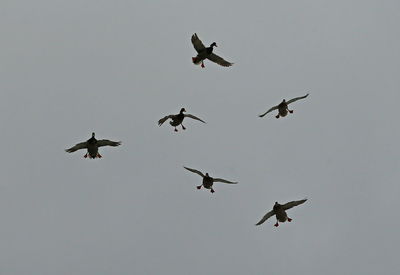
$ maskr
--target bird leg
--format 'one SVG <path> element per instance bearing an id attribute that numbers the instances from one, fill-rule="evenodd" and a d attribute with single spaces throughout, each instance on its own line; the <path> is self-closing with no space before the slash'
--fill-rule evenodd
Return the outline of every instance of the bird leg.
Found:
<path id="1" fill-rule="evenodd" d="M 186 130 L 186 127 L 183 126 L 183 124 L 181 124 L 183 130 Z"/>
<path id="2" fill-rule="evenodd" d="M 177 132 L 178 132 L 177 128 L 175 127 L 174 131 Z"/>
<path id="3" fill-rule="evenodd" d="M 88 153 L 87 152 L 84 156 L 84 158 L 87 158 L 88 157 Z"/>
<path id="4" fill-rule="evenodd" d="M 288 217 L 287 220 L 289 222 L 293 221 L 292 220 L 292 219 Z"/>
<path id="5" fill-rule="evenodd" d="M 201 63 L 201 67 L 204 68 L 205 68 L 203 61 Z"/>
<path id="6" fill-rule="evenodd" d="M 214 188 L 211 188 L 211 193 L 212 193 L 216 192 L 212 189 Z"/>
<path id="7" fill-rule="evenodd" d="M 280 226 L 279 225 L 278 221 L 273 225 L 276 227 Z"/>
<path id="8" fill-rule="evenodd" d="M 196 186 L 197 189 L 201 189 L 202 185 L 198 186 Z"/>

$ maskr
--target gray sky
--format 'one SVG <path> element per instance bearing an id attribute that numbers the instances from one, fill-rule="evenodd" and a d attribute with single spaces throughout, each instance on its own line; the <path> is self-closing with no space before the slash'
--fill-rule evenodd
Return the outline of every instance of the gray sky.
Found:
<path id="1" fill-rule="evenodd" d="M 316 1 L 207 1 L 151 1 L 59 0 L 17 1 L 2 0 L 0 4 L 0 120 L 2 148 L 0 183 L 0 274 L 289 274 L 398 274 L 399 218 L 399 146 L 400 131 L 398 121 L 400 45 L 400 1 Z M 189 39 L 195 31 L 206 45 L 217 41 L 216 53 L 236 64 L 229 69 L 206 61 L 204 70 L 190 62 L 195 53 Z M 84 150 L 68 155 L 63 149 L 89 138 L 92 131 L 99 137 L 123 141 L 120 148 L 101 148 L 102 160 L 83 160 Z M 288 212 L 294 222 L 275 228 L 273 219 L 258 227 L 253 226 L 277 201 L 282 202 L 305 198 L 310 200 Z M 168 123 L 159 128 L 156 121 L 165 115 L 178 112 L 181 107 L 208 122 L 186 121 L 187 130 L 175 133 Z M 309 97 L 292 105 L 295 113 L 277 121 L 272 114 L 261 119 L 257 116 L 282 100 L 303 95 L 310 91 Z M 196 188 L 202 178 L 183 169 L 183 164 L 235 182 L 239 185 L 216 184 L 214 194 Z"/>

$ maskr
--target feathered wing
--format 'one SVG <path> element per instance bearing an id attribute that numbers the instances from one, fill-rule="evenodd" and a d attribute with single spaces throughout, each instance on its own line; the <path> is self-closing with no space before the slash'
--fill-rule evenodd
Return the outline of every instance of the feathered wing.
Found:
<path id="1" fill-rule="evenodd" d="M 225 60 L 219 56 L 213 53 L 212 53 L 206 57 L 208 58 L 206 59 L 210 59 L 209 60 L 214 62 L 222 66 L 227 67 L 232 66 L 234 63 L 229 62 Z"/>
<path id="2" fill-rule="evenodd" d="M 292 201 L 287 203 L 283 205 L 282 206 L 284 210 L 287 210 L 295 206 L 302 204 L 307 201 L 307 199 L 303 199 L 303 200 L 296 201 Z"/>
<path id="3" fill-rule="evenodd" d="M 218 178 L 213 178 L 213 182 L 219 182 L 231 184 L 236 184 L 239 182 L 232 182 L 224 179 Z"/>
<path id="4" fill-rule="evenodd" d="M 307 93 L 305 96 L 297 97 L 290 100 L 285 103 L 289 104 L 292 103 L 298 100 L 306 98 L 309 94 Z"/>
<path id="5" fill-rule="evenodd" d="M 196 33 L 192 35 L 191 41 L 196 51 L 199 52 L 205 49 L 205 47 L 201 40 L 198 37 Z"/>
<path id="6" fill-rule="evenodd" d="M 81 149 L 86 149 L 87 147 L 87 142 L 81 142 L 83 143 L 79 143 L 74 146 L 70 148 L 65 150 L 66 152 L 71 153 Z"/>
<path id="7" fill-rule="evenodd" d="M 98 147 L 107 146 L 111 146 L 115 147 L 121 145 L 121 141 L 119 141 L 117 142 L 104 139 L 103 140 L 99 140 L 97 141 L 97 145 Z"/>
<path id="8" fill-rule="evenodd" d="M 158 125 L 160 126 L 167 120 L 171 118 L 171 119 L 175 116 L 173 115 L 169 115 L 167 116 L 166 116 L 162 118 L 158 121 Z"/>
<path id="9" fill-rule="evenodd" d="M 203 177 L 205 176 L 203 173 L 197 170 L 191 168 L 185 167 L 184 168 L 186 169 Z"/>
<path id="10" fill-rule="evenodd" d="M 200 121 L 204 123 L 206 123 L 206 122 L 199 118 L 193 115 L 189 114 L 185 114 L 184 117 L 186 117 L 194 119 Z"/>
<path id="11" fill-rule="evenodd" d="M 259 117 L 263 117 L 270 112 L 274 110 L 278 109 L 278 105 L 276 106 L 275 106 L 271 108 L 266 112 L 260 115 L 259 116 Z"/>
<path id="12" fill-rule="evenodd" d="M 264 217 L 255 225 L 260 225 L 266 221 L 268 219 L 274 215 L 275 215 L 274 209 L 273 211 L 272 209 L 271 211 L 265 214 Z"/>

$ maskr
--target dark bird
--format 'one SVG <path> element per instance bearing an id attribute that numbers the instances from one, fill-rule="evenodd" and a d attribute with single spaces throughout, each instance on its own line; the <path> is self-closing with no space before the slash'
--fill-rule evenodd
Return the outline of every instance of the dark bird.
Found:
<path id="1" fill-rule="evenodd" d="M 197 189 L 201 189 L 202 186 L 207 189 L 210 189 L 211 193 L 213 193 L 215 192 L 213 188 L 212 187 L 214 182 L 219 182 L 231 184 L 237 184 L 237 182 L 232 182 L 224 179 L 218 178 L 211 178 L 207 172 L 205 175 L 201 172 L 192 168 L 184 167 L 186 169 L 201 176 L 203 178 L 202 183 L 202 185 L 197 186 Z"/>
<path id="2" fill-rule="evenodd" d="M 303 199 L 303 200 L 296 201 L 292 201 L 282 205 L 277 202 L 276 201 L 274 207 L 273 205 L 273 210 L 264 215 L 264 217 L 255 225 L 259 225 L 263 223 L 269 218 L 275 215 L 277 220 L 277 222 L 273 226 L 278 227 L 280 222 L 282 223 L 286 221 L 290 222 L 293 220 L 287 216 L 286 210 L 287 210 L 295 206 L 302 204 L 307 201 L 307 199 Z"/>
<path id="3" fill-rule="evenodd" d="M 277 118 L 281 117 L 285 117 L 288 113 L 293 113 L 293 110 L 289 110 L 288 105 L 298 100 L 306 98 L 309 94 L 304 95 L 306 96 L 297 97 L 292 99 L 288 101 L 283 100 L 280 104 L 273 107 L 263 114 L 259 115 L 259 117 L 263 117 L 270 112 L 274 110 L 278 109 L 278 115 L 274 116 Z"/>
<path id="4" fill-rule="evenodd" d="M 99 158 L 103 157 L 98 153 L 98 148 L 104 146 L 111 146 L 115 147 L 120 145 L 121 143 L 120 141 L 116 142 L 104 139 L 98 141 L 95 137 L 95 133 L 92 133 L 92 137 L 86 141 L 81 143 L 79 143 L 74 146 L 70 148 L 65 150 L 66 152 L 71 153 L 81 149 L 87 149 L 87 153 L 84 155 L 84 159 L 88 157 L 92 159 Z"/>
<path id="5" fill-rule="evenodd" d="M 225 60 L 219 56 L 213 53 L 213 48 L 217 46 L 216 42 L 213 42 L 209 47 L 205 47 L 201 40 L 198 38 L 197 33 L 193 34 L 191 40 L 194 47 L 197 52 L 198 53 L 196 57 L 192 57 L 192 59 L 193 63 L 197 65 L 201 64 L 202 69 L 203 68 L 205 67 L 203 62 L 205 59 L 209 59 L 209 60 L 222 66 L 227 67 L 232 66 L 234 63 L 229 62 Z"/>
<path id="6" fill-rule="evenodd" d="M 166 116 L 162 118 L 158 121 L 158 125 L 160 126 L 166 121 L 169 119 L 171 119 L 170 124 L 171 125 L 175 128 L 174 131 L 178 131 L 176 127 L 180 125 L 181 125 L 183 130 L 187 129 L 184 127 L 182 123 L 185 117 L 191 118 L 195 120 L 202 121 L 200 122 L 206 123 L 206 122 L 199 118 L 193 115 L 189 114 L 184 114 L 184 112 L 186 112 L 185 108 L 181 108 L 180 112 L 179 114 L 171 115 Z"/>

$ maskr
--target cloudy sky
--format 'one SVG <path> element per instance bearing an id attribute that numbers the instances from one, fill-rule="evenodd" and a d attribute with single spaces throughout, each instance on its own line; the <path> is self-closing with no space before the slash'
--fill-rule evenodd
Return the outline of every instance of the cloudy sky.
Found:
<path id="1" fill-rule="evenodd" d="M 400 46 L 399 25 L 400 2 L 361 0 L 224 1 L 42 0 L 33 1 L 3 0 L 0 4 L 0 123 L 2 148 L 0 182 L 0 274 L 12 275 L 83 274 L 337 274 L 398 274 L 399 218 L 399 149 L 400 129 L 398 119 Z M 206 45 L 217 41 L 216 53 L 236 64 L 228 69 L 206 61 L 204 70 L 190 62 L 195 53 L 189 38 L 196 32 Z M 83 159 L 84 151 L 68 154 L 63 150 L 89 138 L 92 131 L 97 137 L 123 141 L 121 147 L 101 149 L 102 160 Z M 257 227 L 253 225 L 278 201 L 282 203 L 308 197 L 307 203 L 288 211 L 293 221 L 274 228 L 274 218 Z M 159 128 L 157 119 L 178 112 L 181 107 L 208 122 L 186 121 L 187 130 L 175 133 L 168 123 Z M 183 169 L 183 165 L 240 183 L 236 185 L 215 184 L 215 194 L 194 188 L 202 182 L 200 177 Z M 273 113 L 261 119 L 257 116 L 280 102 L 310 92 L 309 98 L 290 105 L 295 112 L 277 121 Z"/>

